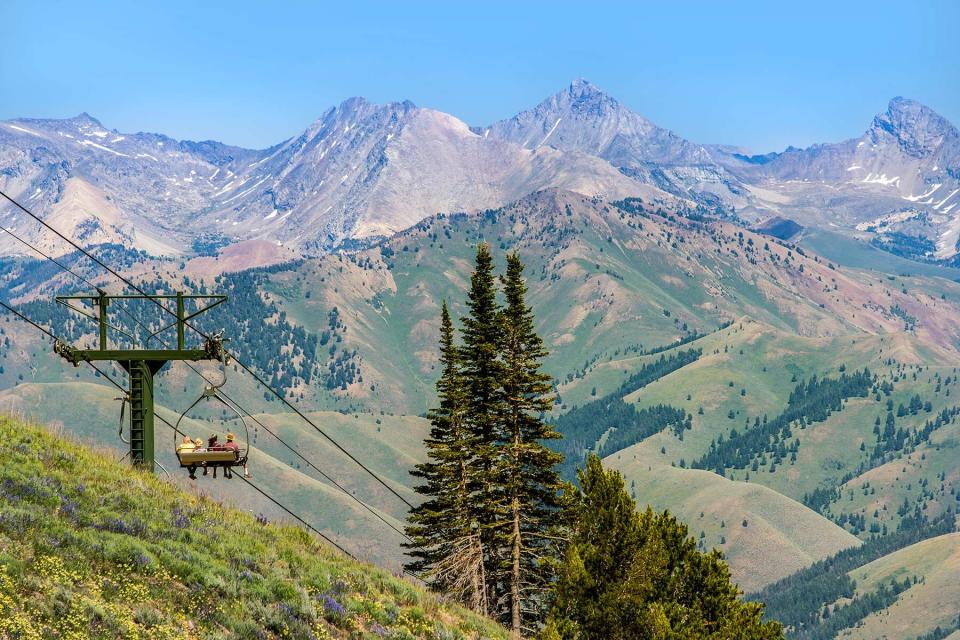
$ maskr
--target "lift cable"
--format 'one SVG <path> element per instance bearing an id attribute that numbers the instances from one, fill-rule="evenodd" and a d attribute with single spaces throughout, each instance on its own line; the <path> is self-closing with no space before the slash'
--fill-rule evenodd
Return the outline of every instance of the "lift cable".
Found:
<path id="1" fill-rule="evenodd" d="M 341 552 L 353 559 L 359 561 L 359 559 L 325 534 L 296 514 L 242 475 L 237 477 L 239 477 L 270 501 L 287 513 Z M 99 373 L 120 390 L 125 391 L 122 386 L 93 363 L 87 362 L 91 367 Z M 175 431 L 177 431 L 176 426 L 160 415 L 155 413 L 156 418 Z"/>
<path id="2" fill-rule="evenodd" d="M 98 291 L 101 290 L 89 280 L 83 276 L 77 273 L 56 259 L 30 243 L 22 238 L 11 229 L 4 227 L 0 227 L 8 234 L 21 243 L 53 263 L 64 271 L 72 275 L 79 280 L 85 283 L 92 288 Z"/>
<path id="3" fill-rule="evenodd" d="M 0 190 L 0 195 L 40 224 L 47 229 L 59 237 L 81 253 L 139 293 L 146 296 L 147 294 L 144 292 L 131 281 L 114 270 L 106 264 L 99 258 L 88 251 L 29 210 L 2 190 Z M 158 301 L 154 301 L 160 306 L 175 316 L 177 314 Z"/>
<path id="4" fill-rule="evenodd" d="M 270 429 L 254 416 L 238 405 L 237 405 L 247 416 L 274 438 L 307 464 L 325 479 L 356 502 L 395 532 L 412 542 L 405 532 L 392 523 L 376 510 L 347 489 L 305 457 L 300 452 L 285 441 L 276 433 Z M 221 394 L 230 402 L 236 403 L 221 390 Z"/>
<path id="5" fill-rule="evenodd" d="M 359 559 L 354 555 L 275 499 L 249 480 L 240 476 L 246 482 L 258 492 L 277 506 L 343 553 L 355 560 Z M 14 308 L 0 300 L 0 305 L 54 340 L 60 341 L 51 331 L 35 322 Z M 92 362 L 86 361 L 95 371 L 123 393 L 127 393 L 126 389 L 118 382 Z M 176 430 L 175 426 L 158 413 L 154 415 L 169 427 Z"/>
<path id="6" fill-rule="evenodd" d="M 381 514 L 330 476 L 265 425 L 251 413 L 230 397 L 226 393 L 221 391 L 226 400 L 236 405 L 239 410 L 317 472 L 322 477 L 357 503 L 395 532 L 412 542 L 405 532 L 388 520 Z M 90 280 L 70 269 L 8 229 L 2 228 L 20 242 L 76 278 L 91 287 L 99 290 Z M 0 301 L 5 308 L 51 337 L 56 340 L 56 336 L 37 324 L 15 309 Z M 212 384 L 211 379 L 190 362 L 184 362 L 188 367 L 208 384 Z M 118 307 L 127 314 L 135 323 L 145 330 L 150 331 L 147 326 L 123 306 Z M 166 346 L 169 346 L 160 336 L 151 335 Z M 118 386 L 126 394 L 127 390 Z M 92 366 L 99 371 L 97 367 L 88 362 Z"/>
<path id="7" fill-rule="evenodd" d="M 353 554 L 327 536 L 267 493 L 247 478 L 243 476 L 238 476 L 251 487 L 278 507 L 300 522 L 306 527 L 325 540 L 346 555 L 359 562 L 359 559 Z"/>
<path id="8" fill-rule="evenodd" d="M 302 412 L 287 400 L 285 396 L 274 389 L 260 376 L 234 354 L 227 352 L 239 365 L 259 383 L 285 404 L 301 418 L 329 441 L 338 449 L 385 488 L 392 494 L 412 509 L 414 505 L 383 479 L 330 436 Z M 169 314 L 176 317 L 176 313 L 158 300 L 150 296 L 130 280 L 111 268 L 100 259 L 69 238 L 22 205 L 0 189 L 0 195 L 35 220 L 72 246 L 136 292 L 144 296 Z M 209 335 L 188 322 L 183 323 L 205 339 L 210 339 Z"/>
<path id="9" fill-rule="evenodd" d="M 241 361 L 235 357 L 234 358 L 239 365 L 243 369 L 257 381 L 285 404 L 301 418 L 325 437 L 338 449 L 373 477 L 391 493 L 410 508 L 414 508 L 413 504 L 405 498 L 395 489 L 389 485 L 380 477 L 352 454 L 343 447 L 324 432 L 311 420 L 302 412 L 287 400 L 285 396 L 274 389 L 258 374 Z"/>

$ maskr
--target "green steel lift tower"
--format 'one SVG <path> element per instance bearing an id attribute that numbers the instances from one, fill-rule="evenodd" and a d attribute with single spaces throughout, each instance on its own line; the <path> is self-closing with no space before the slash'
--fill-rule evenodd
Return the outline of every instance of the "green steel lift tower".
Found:
<path id="1" fill-rule="evenodd" d="M 129 377 L 130 427 L 130 452 L 133 466 L 153 472 L 155 465 L 154 440 L 154 376 L 170 361 L 224 360 L 224 344 L 218 335 L 206 339 L 200 348 L 187 348 L 185 335 L 188 321 L 226 300 L 225 295 L 185 295 L 181 292 L 171 295 L 110 295 L 98 290 L 97 295 L 56 296 L 57 302 L 82 315 L 96 321 L 99 327 L 98 348 L 83 349 L 58 341 L 54 346 L 57 353 L 76 366 L 82 362 L 115 361 L 127 371 Z M 136 345 L 136 339 L 128 332 L 110 323 L 109 310 L 113 300 L 142 300 L 155 302 L 163 306 L 165 301 L 176 300 L 175 311 L 169 310 L 176 320 L 149 335 L 146 343 L 168 329 L 176 328 L 176 348 L 146 349 L 111 348 L 107 332 L 111 329 L 127 336 Z M 206 305 L 187 315 L 185 306 L 186 300 L 209 301 Z M 95 315 L 73 305 L 72 301 L 87 302 L 98 311 Z"/>

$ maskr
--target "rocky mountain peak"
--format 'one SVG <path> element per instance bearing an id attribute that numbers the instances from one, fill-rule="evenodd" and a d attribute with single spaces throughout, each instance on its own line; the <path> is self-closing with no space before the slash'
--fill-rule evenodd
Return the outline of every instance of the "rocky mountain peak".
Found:
<path id="1" fill-rule="evenodd" d="M 375 104 L 361 97 L 353 97 L 345 100 L 335 107 L 329 109 L 308 128 L 307 132 L 324 130 L 336 123 L 347 127 L 345 133 L 349 131 L 354 125 L 368 121 L 383 122 L 395 121 L 417 109 L 416 105 L 408 100 L 383 104 Z"/>
<path id="2" fill-rule="evenodd" d="M 565 94 L 570 98 L 570 104 L 602 104 L 611 107 L 620 107 L 619 102 L 611 95 L 603 91 L 596 85 L 585 79 L 579 78 L 571 83 L 565 92 L 560 92 L 557 96 Z"/>
<path id="3" fill-rule="evenodd" d="M 658 139 L 672 135 L 626 107 L 614 98 L 586 79 L 578 78 L 560 91 L 548 97 L 533 108 L 519 113 L 512 118 L 495 123 L 489 127 L 474 129 L 478 133 L 484 133 L 529 147 L 552 146 L 565 151 L 578 151 L 610 159 L 609 154 L 621 155 L 623 146 L 645 146 L 648 138 Z"/>
<path id="4" fill-rule="evenodd" d="M 478 134 L 519 144 L 529 149 L 552 147 L 567 152 L 577 152 L 602 158 L 631 178 L 683 197 L 689 197 L 691 193 L 709 192 L 715 194 L 729 190 L 706 149 L 678 136 L 667 129 L 658 126 L 626 106 L 586 79 L 578 78 L 560 91 L 548 97 L 533 108 L 484 128 L 473 129 Z M 656 171 L 651 168 L 660 165 Z"/>
<path id="5" fill-rule="evenodd" d="M 570 90 L 601 92 L 598 87 L 588 80 L 582 77 L 578 77 L 570 83 Z"/>
<path id="6" fill-rule="evenodd" d="M 542 101 L 534 110 L 541 114 L 559 117 L 575 118 L 581 120 L 597 120 L 607 118 L 629 117 L 647 122 L 643 117 L 631 112 L 613 97 L 586 79 L 578 78 L 572 82 L 568 87 Z"/>
<path id="7" fill-rule="evenodd" d="M 915 157 L 926 157 L 934 154 L 948 137 L 957 138 L 957 131 L 950 122 L 928 107 L 916 101 L 901 97 L 895 97 L 889 103 L 887 111 L 876 116 L 868 133 L 874 141 L 895 141 L 904 152 Z"/>
<path id="8" fill-rule="evenodd" d="M 83 112 L 68 120 L 77 124 L 87 124 L 95 126 L 102 127 L 102 123 L 96 118 L 86 112 Z"/>

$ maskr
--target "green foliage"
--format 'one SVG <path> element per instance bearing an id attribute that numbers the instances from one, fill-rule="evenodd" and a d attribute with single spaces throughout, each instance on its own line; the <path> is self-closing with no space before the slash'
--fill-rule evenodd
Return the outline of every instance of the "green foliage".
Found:
<path id="1" fill-rule="evenodd" d="M 514 253 L 507 256 L 507 271 L 502 280 L 506 304 L 500 316 L 504 334 L 501 350 L 504 372 L 502 387 L 504 412 L 501 439 L 501 453 L 495 473 L 500 489 L 505 518 L 499 531 L 500 546 L 510 551 L 503 559 L 492 579 L 508 585 L 509 615 L 501 615 L 515 633 L 537 629 L 542 619 L 543 593 L 552 579 L 553 559 L 558 553 L 552 537 L 562 486 L 555 467 L 564 457 L 545 446 L 544 441 L 561 438 L 541 417 L 552 407 L 551 377 L 541 371 L 541 364 L 547 353 L 535 329 L 533 312 L 526 302 L 527 288 L 523 280 L 523 266 L 518 255 Z"/>
<path id="2" fill-rule="evenodd" d="M 960 413 L 960 407 L 956 406 L 943 409 L 934 419 L 926 421 L 923 426 L 916 429 L 911 432 L 902 428 L 896 428 L 896 421 L 891 417 L 887 421 L 885 429 L 877 433 L 877 442 L 870 456 L 870 460 L 863 468 L 860 473 L 893 459 L 893 455 L 903 452 L 910 453 L 921 444 L 929 441 L 931 435 L 945 425 L 952 424 Z M 920 404 L 919 396 L 915 396 L 911 401 L 911 407 Z M 916 415 L 917 409 L 911 408 L 911 415 Z"/>
<path id="3" fill-rule="evenodd" d="M 634 444 L 670 426 L 674 427 L 676 433 L 682 433 L 689 423 L 686 411 L 667 405 L 658 405 L 641 409 L 618 398 L 608 397 L 574 409 L 557 419 L 557 427 L 564 438 L 552 445 L 564 454 L 564 461 L 560 468 L 564 479 L 573 480 L 586 455 L 596 450 L 598 441 L 613 428 L 598 452 L 605 457 Z"/>
<path id="4" fill-rule="evenodd" d="M 942 640 L 948 637 L 956 631 L 960 630 L 960 615 L 958 615 L 956 622 L 952 625 L 945 628 L 940 626 L 938 626 L 928 633 L 917 637 L 916 640 Z"/>
<path id="5" fill-rule="evenodd" d="M 502 513 L 502 507 L 494 474 L 500 452 L 500 420 L 505 410 L 501 388 L 504 371 L 503 363 L 499 357 L 503 338 L 499 306 L 496 299 L 496 285 L 492 256 L 486 243 L 481 243 L 477 250 L 475 267 L 467 300 L 468 314 L 463 320 L 463 343 L 460 354 L 467 399 L 464 412 L 471 445 L 471 457 L 468 463 L 471 496 L 470 505 L 472 521 L 476 523 L 480 546 L 479 553 L 482 563 L 483 599 L 480 612 L 491 613 L 497 596 L 491 583 L 485 578 L 496 573 L 499 561 L 494 551 L 497 546 Z"/>
<path id="6" fill-rule="evenodd" d="M 908 589 L 912 585 L 908 577 L 901 582 L 893 580 L 889 585 L 881 584 L 877 590 L 865 595 L 857 595 L 849 602 L 829 608 L 822 612 L 817 625 L 809 629 L 802 629 L 790 636 L 805 640 L 830 640 L 836 637 L 840 631 L 854 626 L 870 614 L 888 607 L 896 601 L 899 594 Z"/>
<path id="7" fill-rule="evenodd" d="M 886 231 L 871 237 L 870 244 L 875 247 L 901 257 L 922 262 L 934 262 L 931 256 L 935 253 L 936 247 L 933 241 L 921 235 L 912 236 L 908 234 L 894 231 Z"/>
<path id="8" fill-rule="evenodd" d="M 460 601 L 477 607 L 481 600 L 476 581 L 462 579 L 445 561 L 456 556 L 460 550 L 475 543 L 469 505 L 470 477 L 468 471 L 470 444 L 465 422 L 466 395 L 452 323 L 446 302 L 442 308 L 440 345 L 442 373 L 437 383 L 439 406 L 429 414 L 432 426 L 429 438 L 425 442 L 428 460 L 417 465 L 412 474 L 424 482 L 416 487 L 417 493 L 428 497 L 411 511 L 406 532 L 413 542 L 404 545 L 414 560 L 406 565 L 407 570 L 421 575 L 434 589 L 448 594 Z"/>
<path id="9" fill-rule="evenodd" d="M 575 520 L 566 556 L 555 588 L 552 607 L 544 637 L 553 639 L 606 638 L 613 640 L 640 638 L 725 638 L 762 639 L 783 638 L 779 623 L 762 621 L 762 605 L 740 601 L 738 589 L 731 583 L 729 571 L 719 552 L 700 553 L 686 527 L 668 513 L 637 512 L 618 472 L 604 470 L 598 457 L 591 455 L 579 477 L 581 491 L 571 507 Z"/>
<path id="10" fill-rule="evenodd" d="M 657 361 L 645 364 L 640 370 L 628 377 L 626 381 L 622 383 L 614 395 L 622 397 L 628 395 L 673 372 L 697 360 L 702 354 L 702 349 L 689 349 L 684 351 L 680 351 L 667 357 L 663 355 Z"/>

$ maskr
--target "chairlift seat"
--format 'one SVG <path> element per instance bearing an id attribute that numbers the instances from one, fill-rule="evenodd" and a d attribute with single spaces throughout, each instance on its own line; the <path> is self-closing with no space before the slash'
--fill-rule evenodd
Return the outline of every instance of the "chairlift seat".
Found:
<path id="1" fill-rule="evenodd" d="M 246 467 L 249 450 L 249 431 L 247 423 L 242 413 L 234 404 L 223 397 L 218 391 L 226 381 L 226 357 L 225 352 L 221 350 L 221 360 L 224 366 L 223 379 L 220 383 L 210 383 L 188 409 L 182 413 L 174 428 L 174 446 L 178 436 L 185 435 L 180 428 L 180 424 L 190 411 L 202 401 L 215 400 L 234 413 L 244 427 L 245 443 L 242 449 L 239 445 L 233 442 L 228 442 L 228 446 L 220 445 L 213 449 L 177 449 L 176 452 L 181 468 L 191 469 L 191 478 L 195 469 L 199 467 L 207 469 L 216 468 Z M 216 435 L 210 438 L 216 442 Z"/>
<path id="2" fill-rule="evenodd" d="M 188 468 L 192 466 L 222 467 L 229 466 L 238 466 L 243 464 L 243 460 L 240 455 L 240 451 L 235 449 L 226 449 L 224 450 L 192 451 L 183 451 L 177 452 L 181 468 Z"/>

